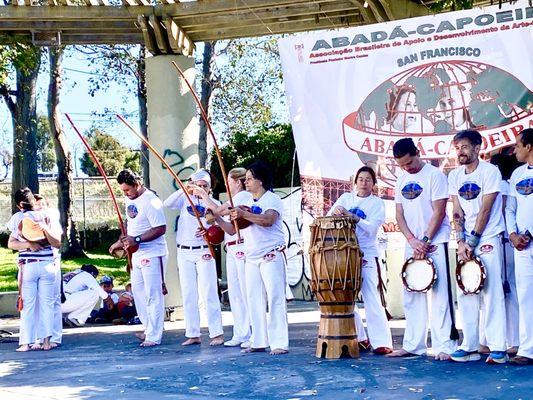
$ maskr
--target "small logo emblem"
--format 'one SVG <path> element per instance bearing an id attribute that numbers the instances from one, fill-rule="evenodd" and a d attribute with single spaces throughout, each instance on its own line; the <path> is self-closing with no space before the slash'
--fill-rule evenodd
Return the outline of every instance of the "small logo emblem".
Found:
<path id="1" fill-rule="evenodd" d="M 438 247 L 439 246 L 433 245 L 432 244 L 429 248 L 428 253 L 433 253 L 437 251 Z"/>
<path id="2" fill-rule="evenodd" d="M 206 261 L 210 261 L 213 257 L 212 258 L 211 254 L 206 254 L 202 255 L 202 260 Z"/>
<path id="3" fill-rule="evenodd" d="M 459 194 L 463 199 L 468 200 L 472 200 L 477 198 L 481 192 L 481 187 L 475 183 L 471 182 L 466 182 L 459 189 Z"/>
<path id="4" fill-rule="evenodd" d="M 269 253 L 265 255 L 264 254 L 263 259 L 266 261 L 273 261 L 276 257 L 277 256 L 273 253 Z"/>
<path id="5" fill-rule="evenodd" d="M 235 253 L 235 257 L 238 259 L 244 259 L 245 257 L 245 256 L 244 252 L 240 251 L 239 251 Z"/>
<path id="6" fill-rule="evenodd" d="M 492 252 L 493 248 L 493 246 L 489 244 L 485 244 L 480 247 L 480 251 L 484 253 L 488 253 Z"/>
<path id="7" fill-rule="evenodd" d="M 148 266 L 150 263 L 150 259 L 141 259 L 141 263 L 140 261 L 142 267 Z"/>
<path id="8" fill-rule="evenodd" d="M 401 189 L 401 193 L 403 197 L 409 200 L 411 200 L 415 199 L 420 196 L 420 195 L 423 191 L 423 189 L 419 184 L 415 182 L 412 182 L 407 184 Z"/>
<path id="9" fill-rule="evenodd" d="M 366 219 L 367 216 L 366 215 L 364 211 L 357 207 L 350 209 L 349 212 L 356 215 L 358 217 L 362 219 Z"/>
<path id="10" fill-rule="evenodd" d="M 134 204 L 130 204 L 127 208 L 127 215 L 131 218 L 135 218 L 138 214 L 138 210 Z"/>

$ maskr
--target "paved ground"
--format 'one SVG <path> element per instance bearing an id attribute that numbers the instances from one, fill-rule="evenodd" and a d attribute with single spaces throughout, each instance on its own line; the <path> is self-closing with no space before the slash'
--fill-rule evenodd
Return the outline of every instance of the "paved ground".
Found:
<path id="1" fill-rule="evenodd" d="M 312 398 L 335 399 L 533 399 L 533 367 L 490 366 L 482 362 L 459 364 L 448 362 L 436 362 L 427 357 L 414 357 L 403 359 L 389 359 L 364 353 L 360 359 L 325 360 L 314 357 L 318 312 L 309 310 L 309 305 L 295 304 L 289 317 L 291 351 L 287 355 L 275 357 L 264 354 L 243 355 L 235 348 L 209 348 L 206 338 L 201 346 L 185 347 L 180 346 L 183 336 L 183 323 L 167 323 L 163 344 L 155 348 L 139 348 L 131 327 L 97 327 L 66 330 L 62 347 L 49 352 L 15 353 L 16 341 L 0 343 L 0 400 L 37 399 L 162 399 L 166 398 L 189 399 L 308 399 Z M 399 347 L 402 331 L 403 321 L 393 321 L 395 347 Z M 1 329 L 16 330 L 18 321 L 4 320 Z M 231 327 L 226 325 L 226 335 L 230 337 Z M 225 314 L 225 324 L 231 317 Z"/>

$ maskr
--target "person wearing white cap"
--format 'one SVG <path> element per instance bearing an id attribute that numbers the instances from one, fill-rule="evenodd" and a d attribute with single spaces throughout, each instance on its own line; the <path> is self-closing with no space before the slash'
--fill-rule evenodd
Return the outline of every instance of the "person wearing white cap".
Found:
<path id="1" fill-rule="evenodd" d="M 180 212 L 176 235 L 178 268 L 183 300 L 184 317 L 186 328 L 185 335 L 187 339 L 182 345 L 192 345 L 201 343 L 200 325 L 199 298 L 200 293 L 207 312 L 207 318 L 211 347 L 224 344 L 220 302 L 218 294 L 216 263 L 205 240 L 198 232 L 199 227 L 194 212 L 183 191 L 180 189 L 172 194 L 164 201 L 164 205 L 171 209 L 176 209 Z M 212 180 L 210 174 L 204 170 L 200 170 L 191 175 L 190 180 L 186 187 L 187 191 L 191 194 L 197 186 L 206 192 L 210 192 Z M 195 208 L 201 218 L 202 224 L 206 225 L 205 212 L 208 205 L 198 196 L 194 196 Z M 210 198 L 213 203 L 218 201 Z"/>
<path id="2" fill-rule="evenodd" d="M 132 291 L 135 298 L 138 315 L 145 332 L 136 335 L 142 342 L 140 347 L 151 347 L 161 344 L 164 325 L 164 274 L 168 256 L 168 252 L 164 236 L 166 231 L 166 221 L 162 202 L 156 194 L 145 187 L 138 176 L 129 170 L 122 170 L 117 177 L 117 181 L 126 198 L 127 236 L 122 237 L 110 247 L 109 251 L 112 255 L 117 251 L 123 249 L 127 251 L 131 248 L 138 247 L 131 257 L 131 277 Z"/>

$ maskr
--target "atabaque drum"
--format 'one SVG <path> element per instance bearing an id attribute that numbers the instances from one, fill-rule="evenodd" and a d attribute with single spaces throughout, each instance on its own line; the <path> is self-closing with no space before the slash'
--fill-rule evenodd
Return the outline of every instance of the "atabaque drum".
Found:
<path id="1" fill-rule="evenodd" d="M 316 296 L 320 307 L 321 315 L 316 354 L 317 357 L 334 358 L 359 356 L 357 336 L 354 320 L 354 311 L 355 303 L 361 287 L 362 254 L 355 233 L 355 222 L 353 218 L 334 216 L 330 217 L 319 217 L 310 225 L 311 233 L 311 241 L 309 250 L 311 271 L 311 289 Z"/>

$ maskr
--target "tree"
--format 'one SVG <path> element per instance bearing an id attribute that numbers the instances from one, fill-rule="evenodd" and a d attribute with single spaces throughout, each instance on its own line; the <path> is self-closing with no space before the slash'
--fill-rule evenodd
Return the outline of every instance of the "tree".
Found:
<path id="1" fill-rule="evenodd" d="M 106 174 L 110 176 L 116 176 L 124 166 L 126 162 L 126 153 L 130 151 L 122 146 L 119 141 L 112 136 L 96 129 L 86 137 L 92 149 L 102 166 Z M 88 152 L 84 152 L 84 153 L 80 160 L 81 168 L 82 171 L 89 176 L 101 176 L 101 175 Z"/>
<path id="2" fill-rule="evenodd" d="M 0 94 L 4 100 L 10 112 L 13 126 L 13 161 L 12 184 L 12 211 L 18 210 L 13 200 L 14 193 L 22 186 L 28 186 L 33 192 L 39 192 L 39 186 L 37 164 L 37 125 L 36 102 L 36 86 L 41 60 L 41 49 L 29 44 L 19 42 L 15 36 L 8 46 L 0 46 Z M 16 88 L 14 90 L 9 87 L 9 75 L 14 71 Z"/>
<path id="3" fill-rule="evenodd" d="M 39 150 L 37 153 L 37 161 L 38 169 L 43 172 L 47 172 L 52 171 L 56 163 L 56 159 L 54 147 L 54 143 L 51 136 L 51 132 L 50 123 L 48 117 L 40 115 L 37 120 L 37 147 Z"/>
<path id="4" fill-rule="evenodd" d="M 212 67 L 215 57 L 215 48 L 216 42 L 205 42 L 202 61 L 202 74 L 200 78 L 201 96 L 200 101 L 206 113 L 210 108 L 210 103 L 214 85 L 214 78 L 212 72 Z M 208 156 L 207 141 L 207 126 L 204 119 L 200 117 L 200 126 L 198 146 L 199 158 L 199 165 L 201 168 L 205 168 Z"/>
<path id="5" fill-rule="evenodd" d="M 78 233 L 75 222 L 72 215 L 72 207 L 74 195 L 72 184 L 73 166 L 71 153 L 62 126 L 59 108 L 61 84 L 62 72 L 62 64 L 63 48 L 50 48 L 49 54 L 50 70 L 50 77 L 48 99 L 48 116 L 49 122 L 48 127 L 52 138 L 57 164 L 58 176 L 57 180 L 58 196 L 58 208 L 60 212 L 60 220 L 63 230 L 61 251 L 63 258 L 67 259 L 76 257 L 85 256 L 80 242 Z"/>
<path id="6" fill-rule="evenodd" d="M 227 171 L 235 167 L 246 167 L 256 160 L 261 159 L 272 165 L 274 178 L 274 187 L 285 187 L 290 186 L 295 182 L 299 182 L 299 171 L 297 162 L 294 163 L 295 169 L 293 175 L 293 161 L 295 146 L 291 125 L 287 124 L 278 124 L 271 127 L 263 127 L 252 134 L 245 132 L 238 132 L 230 137 L 228 143 L 220 148 L 224 162 Z M 213 161 L 209 170 L 214 174 L 218 182 L 214 189 L 215 193 L 225 192 L 225 188 L 223 182 L 221 172 L 218 163 Z M 211 159 L 215 161 L 216 155 L 212 154 Z"/>
<path id="7" fill-rule="evenodd" d="M 130 151 L 126 153 L 125 160 L 124 168 L 125 168 L 129 169 L 138 174 L 142 173 L 141 172 L 141 152 L 137 151 L 134 151 L 130 150 Z"/>

